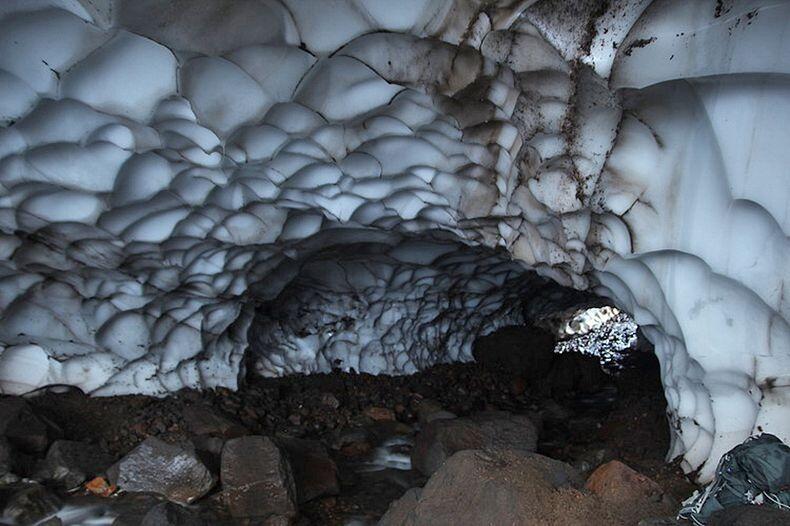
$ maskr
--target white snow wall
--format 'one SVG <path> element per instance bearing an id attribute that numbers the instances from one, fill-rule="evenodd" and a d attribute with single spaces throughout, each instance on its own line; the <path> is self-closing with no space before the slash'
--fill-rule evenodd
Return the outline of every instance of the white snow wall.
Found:
<path id="1" fill-rule="evenodd" d="M 790 2 L 763 0 L 484 1 L 480 0 L 128 0 L 7 0 L 0 3 L 0 310 L 0 389 L 15 394 L 53 383 L 73 384 L 99 396 L 133 392 L 163 394 L 184 387 L 235 386 L 256 303 L 276 296 L 285 285 L 274 271 L 320 248 L 390 232 L 446 231 L 469 244 L 504 248 L 516 259 L 560 283 L 610 296 L 633 316 L 657 348 L 674 439 L 670 457 L 683 456 L 685 468 L 708 480 L 721 454 L 753 432 L 768 431 L 790 440 L 790 334 L 787 305 L 790 149 Z M 350 241 L 332 233 L 340 226 L 353 231 Z"/>

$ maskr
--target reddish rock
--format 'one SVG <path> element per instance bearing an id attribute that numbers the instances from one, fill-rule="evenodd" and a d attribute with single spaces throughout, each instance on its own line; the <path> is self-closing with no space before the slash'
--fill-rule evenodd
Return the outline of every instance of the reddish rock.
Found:
<path id="1" fill-rule="evenodd" d="M 645 499 L 654 499 L 663 493 L 662 488 L 654 481 L 645 475 L 641 474 L 619 461 L 613 460 L 596 469 L 587 480 L 585 487 L 607 502 L 614 503 L 634 502 Z"/>
<path id="2" fill-rule="evenodd" d="M 96 477 L 85 484 L 85 489 L 92 494 L 102 497 L 108 497 L 115 493 L 117 487 L 111 484 L 103 477 Z"/>
<path id="3" fill-rule="evenodd" d="M 537 454 L 510 450 L 482 451 L 468 450 L 459 452 L 448 459 L 433 475 L 422 489 L 413 488 L 392 504 L 380 522 L 379 526 L 525 525 L 544 525 L 583 526 L 603 524 L 619 524 L 600 501 L 579 491 L 582 482 L 575 470 L 566 464 Z"/>
<path id="4" fill-rule="evenodd" d="M 368 417 L 374 421 L 379 422 L 386 422 L 395 420 L 395 413 L 391 409 L 380 407 L 369 407 L 364 410 L 364 414 Z"/>

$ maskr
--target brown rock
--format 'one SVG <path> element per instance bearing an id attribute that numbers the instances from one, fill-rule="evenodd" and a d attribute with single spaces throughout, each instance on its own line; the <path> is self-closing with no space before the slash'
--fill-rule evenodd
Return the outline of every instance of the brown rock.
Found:
<path id="1" fill-rule="evenodd" d="M 583 480 L 566 464 L 537 454 L 510 450 L 497 450 L 489 452 L 467 450 L 455 454 L 432 476 L 422 490 L 412 489 L 392 505 L 379 523 L 380 526 L 397 526 L 513 525 L 558 524 L 565 526 L 587 526 L 593 524 L 618 524 L 598 500 L 579 492 Z"/>
<path id="2" fill-rule="evenodd" d="M 204 435 L 225 438 L 234 438 L 248 434 L 248 432 L 246 428 L 218 410 L 206 404 L 194 404 L 184 408 L 183 414 L 186 425 L 192 434 L 200 436 Z"/>
<path id="3" fill-rule="evenodd" d="M 377 422 L 381 422 L 394 421 L 396 417 L 394 412 L 390 409 L 381 407 L 377 407 L 369 407 L 364 410 L 364 414 L 369 418 Z"/>
<path id="4" fill-rule="evenodd" d="M 275 442 L 284 450 L 292 468 L 299 504 L 307 502 L 321 496 L 339 494 L 338 472 L 335 462 L 330 458 L 324 445 L 319 441 L 285 437 L 280 437 Z"/>
<path id="5" fill-rule="evenodd" d="M 292 517 L 296 515 L 296 491 L 291 467 L 286 457 L 270 438 L 262 436 L 248 436 L 229 440 L 223 448 L 221 462 L 221 478 L 223 489 L 223 497 L 233 517 L 267 517 L 273 515 Z"/>
<path id="6" fill-rule="evenodd" d="M 425 426 L 417 436 L 411 454 L 412 465 L 415 469 L 428 476 L 437 470 L 450 456 L 459 451 L 470 449 L 514 449 L 528 452 L 535 451 L 537 443 L 537 429 L 528 416 L 514 415 L 506 412 L 492 411 L 479 413 L 463 418 L 434 420 Z"/>
<path id="7" fill-rule="evenodd" d="M 585 487 L 606 501 L 612 503 L 632 502 L 647 499 L 658 500 L 663 492 L 659 485 L 651 479 L 637 472 L 620 461 L 613 460 L 596 468 L 587 481 Z"/>

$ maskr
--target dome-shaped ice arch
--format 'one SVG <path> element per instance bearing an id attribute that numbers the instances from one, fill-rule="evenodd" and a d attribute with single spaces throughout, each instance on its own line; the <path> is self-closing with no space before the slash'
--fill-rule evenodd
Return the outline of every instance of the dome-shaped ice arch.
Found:
<path id="1" fill-rule="evenodd" d="M 500 248 L 553 281 L 611 297 L 632 314 L 654 344 L 660 362 L 674 440 L 670 455 L 709 479 L 718 457 L 752 432 L 769 431 L 790 440 L 790 330 L 785 295 L 789 225 L 790 3 L 764 0 L 615 0 L 613 2 L 410 0 L 13 0 L 0 3 L 0 389 L 20 393 L 53 383 L 76 385 L 96 395 L 136 392 L 162 394 L 184 387 L 236 386 L 256 303 L 276 297 L 294 276 L 294 268 L 304 265 L 311 283 L 327 282 L 316 262 L 327 261 L 324 250 L 367 243 L 366 292 L 421 286 L 408 305 L 461 285 L 481 296 L 455 310 L 463 316 L 481 306 L 506 321 L 512 315 L 498 290 L 523 286 L 514 264 L 474 251 L 455 256 L 446 234 L 471 245 Z M 364 356 L 342 356 L 364 370 L 404 372 L 448 357 L 425 352 L 426 334 L 380 315 L 408 344 L 387 358 L 373 323 Z M 338 351 L 334 331 L 325 340 L 283 341 L 282 333 L 257 366 L 265 374 L 319 369 Z M 335 302 L 331 291 L 304 301 Z M 468 359 L 461 340 L 453 359 Z"/>

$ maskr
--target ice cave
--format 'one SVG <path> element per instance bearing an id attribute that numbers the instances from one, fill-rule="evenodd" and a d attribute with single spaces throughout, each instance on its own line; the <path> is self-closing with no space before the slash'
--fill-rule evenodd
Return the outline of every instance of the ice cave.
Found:
<path id="1" fill-rule="evenodd" d="M 784 295 L 790 273 L 790 1 L 773 0 L 2 0 L 0 15 L 0 394 L 37 406 L 60 391 L 79 391 L 89 406 L 112 412 L 112 401 L 139 397 L 167 404 L 185 392 L 233 394 L 249 382 L 344 375 L 400 383 L 440 365 L 473 363 L 484 338 L 510 327 L 513 338 L 537 334 L 512 329 L 534 323 L 558 338 L 558 351 L 639 347 L 654 353 L 667 442 L 659 454 L 700 484 L 713 480 L 721 456 L 751 436 L 766 432 L 790 443 L 790 305 Z M 221 476 L 225 488 L 226 449 L 272 454 L 267 443 L 224 444 Z M 587 334 L 619 322 L 614 335 Z M 385 524 L 426 524 L 412 517 Z"/>

